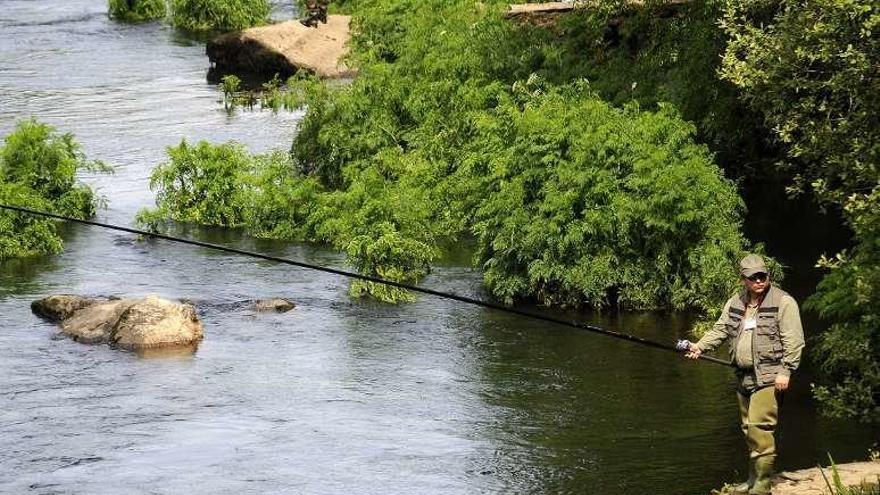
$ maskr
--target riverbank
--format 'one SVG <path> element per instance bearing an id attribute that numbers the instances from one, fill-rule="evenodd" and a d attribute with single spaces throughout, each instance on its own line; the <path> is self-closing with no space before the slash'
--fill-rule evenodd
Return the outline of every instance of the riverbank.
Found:
<path id="1" fill-rule="evenodd" d="M 817 467 L 780 473 L 774 477 L 772 491 L 774 495 L 829 495 L 829 481 L 833 487 L 835 485 L 832 468 L 822 468 Z M 834 469 L 839 477 L 841 485 L 848 487 L 860 487 L 866 485 L 880 485 L 880 460 L 871 460 L 873 461 L 855 462 L 843 464 L 837 464 Z M 713 491 L 712 495 L 724 495 L 732 493 L 727 487 L 724 489 Z"/>
<path id="2" fill-rule="evenodd" d="M 345 64 L 344 59 L 348 52 L 350 16 L 330 15 L 326 24 L 319 23 L 316 28 L 307 27 L 295 20 L 248 29 L 219 36 L 207 44 L 206 51 L 212 65 L 208 78 L 218 80 L 225 74 L 235 74 L 247 78 L 252 77 L 262 80 L 268 80 L 277 75 L 284 80 L 302 70 L 324 78 L 340 78 L 353 76 L 356 71 Z"/>

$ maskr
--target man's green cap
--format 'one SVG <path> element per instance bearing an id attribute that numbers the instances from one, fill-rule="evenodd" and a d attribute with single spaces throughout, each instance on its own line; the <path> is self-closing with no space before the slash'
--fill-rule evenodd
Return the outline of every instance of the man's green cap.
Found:
<path id="1" fill-rule="evenodd" d="M 742 276 L 746 277 L 750 277 L 758 273 L 768 273 L 768 271 L 763 258 L 759 255 L 753 254 L 749 254 L 740 261 L 740 271 Z"/>

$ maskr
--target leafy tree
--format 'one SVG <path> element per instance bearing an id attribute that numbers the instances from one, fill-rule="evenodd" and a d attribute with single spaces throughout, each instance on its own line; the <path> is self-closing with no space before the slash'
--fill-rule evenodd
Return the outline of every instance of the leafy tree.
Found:
<path id="1" fill-rule="evenodd" d="M 846 213 L 855 232 L 855 244 L 852 249 L 833 258 L 820 260 L 820 264 L 830 270 L 818 286 L 816 294 L 808 300 L 807 307 L 815 310 L 832 324 L 819 338 L 815 357 L 823 373 L 814 391 L 825 412 L 831 416 L 856 418 L 866 421 L 880 421 L 880 323 L 880 186 L 870 193 L 854 195 L 847 200 Z"/>
<path id="2" fill-rule="evenodd" d="M 880 158 L 880 73 L 876 70 L 880 62 L 880 6 L 875 2 L 856 0 L 751 0 L 729 2 L 721 24 L 730 38 L 723 60 L 721 75 L 741 89 L 746 100 L 764 116 L 766 124 L 789 149 L 793 171 L 799 175 L 795 186 L 809 185 L 821 198 L 842 204 L 852 192 L 867 193 L 878 183 Z"/>

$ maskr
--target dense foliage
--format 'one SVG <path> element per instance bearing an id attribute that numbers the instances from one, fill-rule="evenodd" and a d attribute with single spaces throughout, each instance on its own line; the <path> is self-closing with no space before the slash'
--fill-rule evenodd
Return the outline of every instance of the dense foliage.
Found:
<path id="1" fill-rule="evenodd" d="M 731 39 L 723 59 L 721 75 L 741 89 L 743 96 L 760 114 L 789 152 L 785 170 L 794 175 L 792 191 L 810 189 L 828 206 L 841 208 L 855 234 L 853 249 L 821 263 L 831 270 L 808 305 L 830 320 L 831 327 L 820 339 L 816 355 L 825 375 L 815 393 L 830 414 L 880 421 L 880 311 L 877 292 L 880 287 L 880 249 L 880 225 L 876 207 L 880 206 L 880 114 L 880 38 L 880 4 L 856 0 L 753 0 L 729 3 L 721 24 Z"/>
<path id="2" fill-rule="evenodd" d="M 243 29 L 267 23 L 270 12 L 270 6 L 267 0 L 171 0 L 172 24 L 176 27 L 193 31 L 231 31 Z"/>
<path id="3" fill-rule="evenodd" d="M 430 2 L 357 2 L 357 43 L 361 74 L 352 86 L 323 93 L 309 100 L 309 109 L 292 150 L 301 172 L 317 178 L 326 187 L 342 191 L 359 188 L 367 171 L 384 176 L 387 183 L 401 183 L 411 170 L 424 170 L 421 182 L 440 208 L 432 224 L 447 225 L 442 231 L 478 238 L 477 262 L 492 293 L 507 300 L 531 297 L 545 303 L 604 305 L 618 303 L 625 307 L 708 307 L 726 295 L 735 259 L 746 245 L 738 231 L 741 206 L 732 185 L 723 179 L 705 149 L 693 145 L 694 129 L 667 106 L 644 112 L 633 106 L 621 111 L 601 102 L 589 84 L 559 75 L 577 75 L 570 67 L 576 50 L 546 30 L 505 21 L 499 13 L 506 5 L 437 0 Z"/>
<path id="4" fill-rule="evenodd" d="M 855 245 L 850 251 L 838 254 L 834 259 L 823 259 L 820 264 L 829 268 L 830 272 L 819 285 L 816 294 L 808 301 L 808 305 L 831 323 L 830 328 L 820 336 L 815 357 L 824 373 L 814 391 L 827 413 L 835 416 L 857 418 L 868 421 L 880 421 L 880 186 L 868 194 L 854 194 L 847 199 L 846 213 L 855 232 Z"/>
<path id="5" fill-rule="evenodd" d="M 470 168 L 485 162 L 485 168 L 470 171 L 479 181 L 471 194 L 480 196 L 472 229 L 478 240 L 478 259 L 485 271 L 485 281 L 494 294 L 509 301 L 533 296 L 546 303 L 577 305 L 585 302 L 598 306 L 617 304 L 627 308 L 688 307 L 707 308 L 728 294 L 731 261 L 740 254 L 745 244 L 737 229 L 742 207 L 731 183 L 724 180 L 705 148 L 692 143 L 693 128 L 667 106 L 656 112 L 639 112 L 634 106 L 619 110 L 594 97 L 585 87 L 576 86 L 527 98 L 524 107 L 500 105 L 492 114 L 492 135 L 474 141 L 475 152 L 464 157 Z"/>
<path id="6" fill-rule="evenodd" d="M 825 205 L 842 210 L 855 235 L 852 249 L 822 263 L 831 270 L 808 305 L 833 323 L 815 347 L 824 378 L 814 391 L 829 413 L 876 420 L 880 381 L 876 291 L 880 261 L 877 228 L 880 82 L 877 75 L 879 6 L 860 0 L 712 0 L 682 4 L 650 1 L 633 10 L 623 0 L 602 3 L 540 27 L 501 20 L 504 3 L 455 0 L 338 0 L 334 5 L 355 15 L 353 46 L 360 77 L 348 87 L 325 86 L 313 81 L 293 81 L 288 92 L 280 92 L 276 81 L 259 97 L 238 94 L 232 80 L 225 87 L 227 104 L 309 107 L 292 150 L 293 162 L 258 157 L 231 189 L 245 191 L 239 222 L 260 235 L 328 242 L 349 253 L 351 262 L 364 272 L 412 282 L 425 273 L 445 242 L 473 236 L 488 289 L 503 300 L 533 298 L 546 304 L 696 307 L 714 311 L 735 278 L 729 267 L 748 244 L 739 233 L 742 204 L 712 162 L 713 156 L 693 141 L 705 142 L 720 165 L 748 191 L 756 184 L 782 180 L 794 192 L 812 190 Z M 352 290 L 391 300 L 407 296 L 360 284 Z M 174 217 L 168 210 L 154 218 Z"/>
<path id="7" fill-rule="evenodd" d="M 245 225 L 257 234 L 326 242 L 346 251 L 352 264 L 364 273 L 413 282 L 425 274 L 445 243 L 468 237 L 476 239 L 475 263 L 484 269 L 486 284 L 493 294 L 507 301 L 528 298 L 547 304 L 635 307 L 709 307 L 727 295 L 735 261 L 747 245 L 739 231 L 742 206 L 733 185 L 723 177 L 707 149 L 694 143 L 695 129 L 667 105 L 646 111 L 633 104 L 621 109 L 603 102 L 587 81 L 554 81 L 539 76 L 557 71 L 563 63 L 554 56 L 554 37 L 543 30 L 504 21 L 499 6 L 449 0 L 424 2 L 359 2 L 355 44 L 361 74 L 350 86 L 326 85 L 310 80 L 294 81 L 294 103 L 306 103 L 309 109 L 292 150 L 293 165 L 271 160 L 241 176 L 222 175 L 236 182 Z M 191 176 L 162 167 L 153 176 L 160 198 L 158 211 L 141 218 L 175 218 L 201 222 L 221 216 L 211 212 L 187 218 L 173 214 L 192 208 L 211 193 L 194 187 L 181 202 L 174 194 L 191 186 Z M 406 295 L 367 284 L 355 284 L 351 290 L 394 301 Z"/>
<path id="8" fill-rule="evenodd" d="M 767 174 L 777 156 L 759 119 L 740 98 L 735 86 L 719 79 L 716 72 L 728 39 L 717 23 L 726 2 L 719 0 L 669 4 L 662 0 L 649 0 L 636 9 L 629 0 L 616 0 L 584 8 L 562 18 L 552 30 L 558 37 L 547 43 L 543 65 L 546 77 L 562 81 L 585 77 L 602 97 L 619 106 L 633 100 L 638 101 L 642 108 L 653 109 L 662 103 L 671 104 L 686 119 L 696 126 L 698 140 L 708 145 L 727 176 L 742 182 Z"/>
<path id="9" fill-rule="evenodd" d="M 109 5 L 108 14 L 110 18 L 130 22 L 137 22 L 163 18 L 167 15 L 166 4 L 166 0 L 109 0 Z"/>
<path id="10" fill-rule="evenodd" d="M 852 192 L 865 192 L 877 185 L 880 172 L 880 120 L 877 109 L 880 104 L 880 73 L 876 70 L 880 62 L 880 5 L 874 2 L 855 0 L 752 0 L 731 2 L 724 16 L 723 25 L 731 40 L 724 55 L 721 75 L 741 89 L 746 100 L 763 115 L 767 125 L 788 148 L 794 172 L 799 173 L 800 182 L 811 187 L 824 199 L 842 202 Z"/>
<path id="11" fill-rule="evenodd" d="M 856 244 L 850 252 L 838 255 L 835 259 L 822 261 L 831 271 L 820 283 L 816 294 L 809 301 L 808 306 L 816 310 L 832 324 L 820 337 L 816 350 L 823 374 L 821 384 L 813 389 L 827 412 L 837 416 L 876 420 L 880 417 L 880 326 L 880 233 L 880 187 L 869 194 L 850 199 L 847 212 L 856 235 Z"/>
<path id="12" fill-rule="evenodd" d="M 50 126 L 31 120 L 19 123 L 14 131 L 5 137 L 4 144 L 0 150 L 0 202 L 7 204 L 42 210 L 48 210 L 64 215 L 85 218 L 94 216 L 99 200 L 89 187 L 76 182 L 76 174 L 78 170 L 108 171 L 108 167 L 102 163 L 87 160 L 71 134 L 59 134 Z M 12 257 L 22 257 L 61 251 L 61 239 L 57 234 L 54 222 L 45 219 L 3 210 L 0 214 L 0 259 Z"/>

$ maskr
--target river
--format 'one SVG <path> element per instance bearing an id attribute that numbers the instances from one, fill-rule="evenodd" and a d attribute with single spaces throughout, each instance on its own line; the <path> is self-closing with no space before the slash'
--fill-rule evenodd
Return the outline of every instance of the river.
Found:
<path id="1" fill-rule="evenodd" d="M 0 493 L 69 494 L 293 493 L 297 494 L 478 493 L 702 494 L 742 474 L 745 464 L 730 370 L 717 365 L 688 362 L 670 353 L 427 296 L 396 306 L 348 299 L 347 281 L 337 276 L 159 241 L 140 242 L 128 235 L 81 226 L 67 226 L 63 255 L 0 264 Z M 163 160 L 165 148 L 182 140 L 238 141 L 254 152 L 288 148 L 302 113 L 224 112 L 217 88 L 207 83 L 204 43 L 157 23 L 126 25 L 109 21 L 101 0 L 0 0 L 0 136 L 31 115 L 77 137 L 88 156 L 115 165 L 115 175 L 81 175 L 108 199 L 99 220 L 130 225 L 138 209 L 153 205 L 147 176 Z M 206 338 L 195 354 L 146 356 L 72 342 L 29 312 L 30 301 L 54 293 L 137 296 L 151 294 L 194 300 L 205 325 Z M 780 438 L 781 468 L 811 467 L 831 453 L 838 462 L 864 457 L 878 431 L 819 418 L 809 397 L 808 378 L 801 374 L 785 401 Z M 186 236 L 345 269 L 343 255 L 317 246 L 251 239 L 238 232 L 189 228 Z M 603 314 L 566 314 L 600 326 L 666 342 L 685 334 L 689 316 L 641 313 Z M 449 259 L 424 280 L 425 286 L 481 298 L 480 275 L 460 259 Z M 299 306 L 287 314 L 256 314 L 247 307 L 250 299 L 288 296 Z M 292 9 L 279 1 L 275 16 L 291 16 Z"/>

